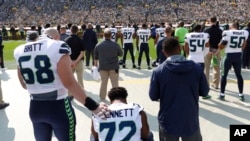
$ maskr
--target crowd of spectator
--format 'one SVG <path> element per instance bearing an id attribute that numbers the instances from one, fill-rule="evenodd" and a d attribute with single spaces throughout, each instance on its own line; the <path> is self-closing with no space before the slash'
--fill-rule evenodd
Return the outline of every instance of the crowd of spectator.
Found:
<path id="1" fill-rule="evenodd" d="M 237 19 L 240 22 L 245 22 L 248 20 L 250 1 L 248 0 L 239 0 L 236 2 L 231 2 L 227 0 L 125 0 L 53 0 L 2 0 L 0 3 L 0 24 L 8 25 L 9 27 L 13 25 L 18 26 L 42 25 L 49 22 L 53 25 L 71 23 L 80 25 L 87 22 L 103 24 L 108 23 L 135 23 L 152 22 L 156 23 L 163 22 L 169 22 L 173 23 L 181 19 L 188 22 L 199 21 L 203 21 L 214 15 L 217 16 L 220 22 L 230 22 Z"/>

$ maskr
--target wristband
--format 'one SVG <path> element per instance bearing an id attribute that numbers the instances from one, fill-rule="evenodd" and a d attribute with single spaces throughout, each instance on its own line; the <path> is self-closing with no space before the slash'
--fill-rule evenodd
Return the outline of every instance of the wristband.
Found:
<path id="1" fill-rule="evenodd" d="M 94 101 L 94 100 L 89 97 L 86 97 L 84 106 L 88 108 L 88 109 L 92 111 L 97 109 L 99 105 L 99 104 Z"/>

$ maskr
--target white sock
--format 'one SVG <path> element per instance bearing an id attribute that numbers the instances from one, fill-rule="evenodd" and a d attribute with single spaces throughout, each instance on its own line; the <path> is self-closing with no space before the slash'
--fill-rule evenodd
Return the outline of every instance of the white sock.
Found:
<path id="1" fill-rule="evenodd" d="M 225 96 L 225 94 L 224 93 L 220 93 L 220 96 Z"/>
<path id="2" fill-rule="evenodd" d="M 244 95 L 240 93 L 239 95 L 240 97 Z"/>

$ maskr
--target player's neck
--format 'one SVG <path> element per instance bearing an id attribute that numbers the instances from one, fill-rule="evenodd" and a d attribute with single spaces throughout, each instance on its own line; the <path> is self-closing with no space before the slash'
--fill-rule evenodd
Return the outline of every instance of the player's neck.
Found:
<path id="1" fill-rule="evenodd" d="M 121 100 L 117 99 L 111 102 L 112 104 L 117 103 L 123 103 L 127 104 L 127 101 L 125 100 Z"/>

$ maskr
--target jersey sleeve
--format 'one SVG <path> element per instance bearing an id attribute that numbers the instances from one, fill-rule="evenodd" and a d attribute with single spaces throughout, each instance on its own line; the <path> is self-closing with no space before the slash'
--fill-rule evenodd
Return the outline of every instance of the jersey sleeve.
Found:
<path id="1" fill-rule="evenodd" d="M 18 61 L 19 55 L 19 54 L 21 51 L 23 47 L 22 46 L 24 45 L 21 45 L 17 47 L 14 51 L 13 55 L 16 61 L 16 64 L 19 65 Z"/>
<path id="2" fill-rule="evenodd" d="M 70 55 L 71 54 L 71 50 L 69 46 L 67 45 L 69 44 L 63 43 L 60 45 L 59 52 L 61 54 L 69 54 Z"/>
<path id="3" fill-rule="evenodd" d="M 247 31 L 243 31 L 245 32 L 244 36 L 245 34 L 246 40 L 249 38 L 249 32 Z"/>
<path id="4" fill-rule="evenodd" d="M 222 36 L 222 44 L 225 45 L 228 43 L 228 33 L 225 31 L 223 31 Z"/>
<path id="5" fill-rule="evenodd" d="M 138 113 L 141 111 L 143 111 L 144 107 L 138 104 L 134 103 L 128 103 L 132 105 L 133 105 L 133 109 L 137 111 L 138 111 Z"/>
<path id="6" fill-rule="evenodd" d="M 208 33 L 204 33 L 205 37 L 204 35 L 205 41 L 206 44 L 209 40 L 209 34 Z"/>
<path id="7" fill-rule="evenodd" d="M 57 63 L 63 55 L 69 55 L 71 54 L 71 50 L 69 46 L 68 47 L 68 43 L 67 45 L 66 43 L 62 41 L 59 41 L 55 43 L 54 46 L 54 48 L 57 50 L 52 50 L 55 52 L 52 54 L 55 54 L 51 57 L 53 57 L 53 61 L 54 59 Z"/>

